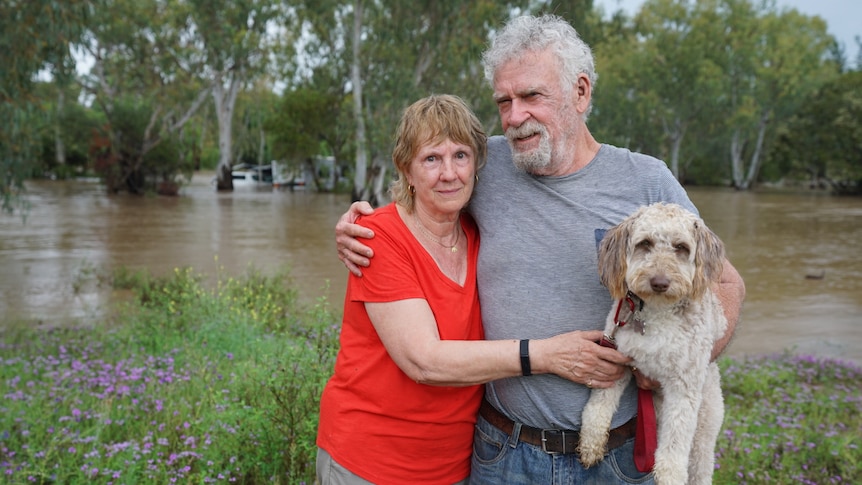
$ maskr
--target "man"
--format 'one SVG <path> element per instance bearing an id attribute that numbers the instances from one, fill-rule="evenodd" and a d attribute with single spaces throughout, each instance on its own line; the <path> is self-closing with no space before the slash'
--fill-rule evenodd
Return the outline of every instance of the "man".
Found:
<path id="1" fill-rule="evenodd" d="M 604 232 L 643 205 L 661 201 L 678 203 L 696 213 L 694 205 L 662 161 L 595 141 L 586 124 L 596 78 L 591 51 L 568 23 L 556 16 L 516 17 L 501 31 L 483 57 L 486 77 L 491 83 L 506 137 L 489 138 L 488 163 L 482 170 L 469 209 L 479 225 L 481 237 L 478 282 L 486 339 L 534 339 L 582 329 L 584 340 L 575 374 L 580 376 L 582 385 L 552 376 L 525 376 L 489 382 L 476 427 L 471 484 L 568 483 L 651 483 L 652 478 L 636 469 L 633 458 L 633 433 L 637 402 L 635 386 L 628 389 L 613 420 L 609 453 L 598 467 L 582 468 L 575 449 L 581 414 L 592 387 L 607 388 L 625 372 L 633 371 L 639 387 L 654 388 L 657 384 L 625 366 L 625 356 L 596 344 L 612 301 L 598 280 L 596 246 Z M 336 226 L 339 257 L 357 275 L 373 255 L 350 236 L 370 237 L 369 232 L 352 223 L 359 212 L 371 210 L 367 204 L 355 204 Z M 713 359 L 725 348 L 735 328 L 745 291 L 742 278 L 727 261 L 717 291 L 724 305 L 729 330 L 713 351 Z"/>

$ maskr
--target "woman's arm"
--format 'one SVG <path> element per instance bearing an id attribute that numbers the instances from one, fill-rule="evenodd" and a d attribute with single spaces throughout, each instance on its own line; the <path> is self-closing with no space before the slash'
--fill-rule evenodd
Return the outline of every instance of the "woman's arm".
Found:
<path id="1" fill-rule="evenodd" d="M 479 384 L 498 379 L 521 375 L 519 340 L 473 341 L 440 339 L 432 312 L 424 299 L 409 299 L 392 302 L 365 304 L 369 316 L 387 351 L 401 370 L 418 383 L 445 386 L 462 386 Z M 575 331 L 544 339 L 530 340 L 529 345 L 532 374 L 552 373 L 577 383 L 588 384 L 595 388 L 610 387 L 622 374 L 629 359 L 615 350 L 595 344 L 602 336 L 602 331 Z"/>

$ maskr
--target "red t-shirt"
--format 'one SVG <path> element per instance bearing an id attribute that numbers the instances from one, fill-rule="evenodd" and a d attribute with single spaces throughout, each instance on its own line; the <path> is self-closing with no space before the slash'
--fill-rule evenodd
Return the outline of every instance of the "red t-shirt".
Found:
<path id="1" fill-rule="evenodd" d="M 480 340 L 484 338 L 482 327 L 476 281 L 476 267 L 479 243 L 478 231 L 470 216 L 462 215 L 461 222 L 467 238 L 467 276 L 463 287 L 446 277 L 438 268 L 433 259 L 411 233 L 398 214 L 393 203 L 362 219 L 362 224 L 375 231 L 375 237 L 367 242 L 376 254 L 369 268 L 363 269 L 363 278 L 349 275 L 339 349 L 334 372 L 322 394 L 317 445 L 326 450 L 335 461 L 361 477 L 376 484 L 451 484 L 469 477 L 474 426 L 483 391 L 483 386 L 447 387 L 418 384 L 405 374 L 390 357 L 378 336 L 365 310 L 364 302 L 385 302 L 416 298 L 425 298 L 434 314 L 441 340 Z"/>

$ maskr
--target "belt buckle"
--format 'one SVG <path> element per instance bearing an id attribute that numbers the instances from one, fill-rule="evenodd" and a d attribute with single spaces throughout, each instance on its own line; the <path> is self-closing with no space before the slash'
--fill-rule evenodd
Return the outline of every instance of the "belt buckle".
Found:
<path id="1" fill-rule="evenodd" d="M 566 450 L 566 431 L 557 429 L 542 429 L 541 432 L 542 449 L 544 453 L 551 454 L 565 454 L 570 451 Z M 548 435 L 553 435 L 559 438 L 561 445 L 562 451 L 549 451 L 547 448 L 548 439 Z"/>

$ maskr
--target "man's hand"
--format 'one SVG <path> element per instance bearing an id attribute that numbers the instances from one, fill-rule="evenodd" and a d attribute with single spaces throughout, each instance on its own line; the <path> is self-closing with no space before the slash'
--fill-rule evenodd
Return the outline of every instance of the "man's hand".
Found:
<path id="1" fill-rule="evenodd" d="M 562 334 L 546 339 L 531 341 L 531 345 L 541 346 L 536 354 L 543 360 L 535 363 L 540 370 L 558 375 L 574 382 L 579 383 L 591 388 L 609 388 L 628 371 L 628 365 L 632 360 L 616 350 L 598 345 L 597 341 L 602 337 L 602 331 L 575 331 Z"/>
<path id="2" fill-rule="evenodd" d="M 360 216 L 373 214 L 374 208 L 366 201 L 359 201 L 353 203 L 345 214 L 340 217 L 335 227 L 336 243 L 339 258 L 349 271 L 358 277 L 362 276 L 361 267 L 368 267 L 370 263 L 369 258 L 373 257 L 373 251 L 367 246 L 359 242 L 357 238 L 364 238 L 369 239 L 374 237 L 373 231 L 357 224 L 357 220 Z"/>
<path id="3" fill-rule="evenodd" d="M 644 374 L 639 371 L 636 367 L 632 366 L 631 371 L 636 381 L 638 387 L 645 390 L 651 390 L 653 391 L 661 388 L 661 383 L 658 381 L 645 376 Z"/>

